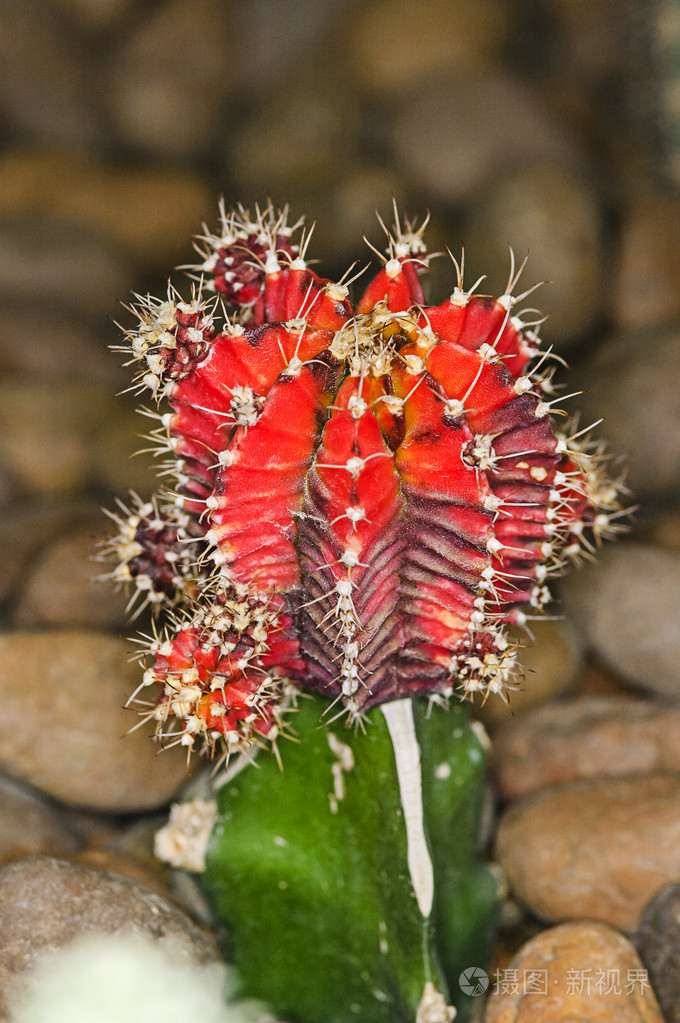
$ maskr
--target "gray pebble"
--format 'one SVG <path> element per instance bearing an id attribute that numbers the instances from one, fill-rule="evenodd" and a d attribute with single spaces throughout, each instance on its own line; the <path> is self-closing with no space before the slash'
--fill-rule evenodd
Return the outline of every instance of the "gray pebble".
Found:
<path id="1" fill-rule="evenodd" d="M 72 37 L 64 30 L 51 5 L 37 0 L 3 0 L 0 40 L 0 61 L 3 71 L 0 81 L 0 107 L 9 122 L 24 132 L 31 133 L 51 143 L 74 143 L 78 146 L 90 145 L 103 139 L 103 131 L 90 100 L 93 90 L 88 82 L 84 64 Z"/>
<path id="2" fill-rule="evenodd" d="M 508 246 L 513 247 L 518 264 L 528 255 L 527 267 L 514 292 L 518 295 L 537 282 L 549 282 L 519 306 L 536 307 L 549 317 L 539 331 L 546 347 L 554 343 L 559 351 L 573 346 L 596 322 L 601 310 L 602 282 L 602 218 L 597 196 L 586 178 L 564 166 L 536 162 L 510 174 L 505 171 L 477 196 L 470 207 L 465 235 L 466 261 L 470 267 L 470 282 L 483 272 L 489 276 L 481 291 L 501 294 L 508 278 L 509 264 Z"/>
<path id="3" fill-rule="evenodd" d="M 635 944 L 642 960 L 649 972 L 651 981 L 667 1023 L 680 1023 L 680 884 L 673 882 L 660 888 L 643 910 L 634 938 Z"/>
<path id="4" fill-rule="evenodd" d="M 573 573 L 562 584 L 561 591 L 565 610 L 569 619 L 581 630 L 594 652 L 623 678 L 662 696 L 680 696 L 680 634 L 677 629 L 680 618 L 680 556 L 654 547 L 629 543 L 606 549 L 598 563 Z"/>
<path id="5" fill-rule="evenodd" d="M 627 482 L 636 498 L 676 498 L 680 493 L 680 329 L 638 331 L 614 336 L 600 346 L 590 358 L 575 370 L 572 381 L 585 392 L 578 399 L 578 405 L 583 411 L 582 421 L 585 425 L 602 417 L 604 422 L 599 432 L 608 439 L 612 452 L 625 458 Z"/>
<path id="6" fill-rule="evenodd" d="M 119 135 L 126 144 L 174 159 L 206 152 L 223 119 L 222 102 L 231 85 L 235 57 L 229 5 L 217 0 L 170 0 L 151 10 L 135 30 L 122 38 L 120 47 L 113 53 L 109 68 L 107 96 Z"/>
<path id="7" fill-rule="evenodd" d="M 66 855 L 75 852 L 82 843 L 55 806 L 7 776 L 0 774 L 0 865 L 35 854 Z"/>
<path id="8" fill-rule="evenodd" d="M 0 872 L 0 992 L 6 992 L 25 971 L 36 965 L 45 954 L 64 947 L 79 938 L 104 934 L 128 933 L 157 940 L 160 947 L 176 958 L 197 966 L 213 963 L 217 958 L 212 940 L 179 910 L 158 895 L 132 881 L 99 869 L 45 857 L 30 857 L 4 867 Z"/>
<path id="9" fill-rule="evenodd" d="M 117 314 L 116 302 L 128 294 L 130 286 L 128 271 L 114 249 L 87 229 L 65 219 L 37 216 L 17 217 L 0 220 L 0 297 L 9 298 L 21 306 L 35 302 L 48 303 L 55 309 L 95 313 L 103 322 L 106 314 Z"/>
<path id="10" fill-rule="evenodd" d="M 455 80 L 436 81 L 411 98 L 401 109 L 393 125 L 392 145 L 398 164 L 422 191 L 448 203 L 465 203 L 500 174 L 504 175 L 538 161 L 548 161 L 573 167 L 583 163 L 580 155 L 559 122 L 553 120 L 549 111 L 531 90 L 518 80 L 505 75 L 489 73 L 467 75 Z"/>

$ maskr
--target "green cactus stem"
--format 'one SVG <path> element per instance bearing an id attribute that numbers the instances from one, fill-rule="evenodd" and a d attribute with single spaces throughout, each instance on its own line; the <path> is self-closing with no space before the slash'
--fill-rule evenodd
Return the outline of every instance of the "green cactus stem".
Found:
<path id="1" fill-rule="evenodd" d="M 272 758 L 262 758 L 219 789 L 219 815 L 208 847 L 203 886 L 216 916 L 224 928 L 226 951 L 242 976 L 243 994 L 263 999 L 289 1023 L 416 1023 L 452 1019 L 445 1007 L 453 1003 L 465 1019 L 469 1000 L 461 994 L 458 979 L 463 968 L 486 965 L 497 905 L 496 881 L 479 860 L 477 843 L 484 784 L 484 750 L 460 705 L 446 709 L 423 701 L 399 700 L 367 714 L 364 731 L 318 724 L 326 706 L 316 697 L 301 701 L 293 723 L 298 740 L 281 745 L 282 770 Z"/>

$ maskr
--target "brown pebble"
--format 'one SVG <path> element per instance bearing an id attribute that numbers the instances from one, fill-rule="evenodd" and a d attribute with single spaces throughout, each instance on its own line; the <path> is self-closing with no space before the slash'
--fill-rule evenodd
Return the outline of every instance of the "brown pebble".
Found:
<path id="1" fill-rule="evenodd" d="M 202 221 L 211 214 L 213 201 L 203 181 L 189 171 L 166 167 L 147 166 L 131 169 L 110 166 L 70 151 L 46 149 L 9 151 L 0 161 L 0 213 L 20 212 L 29 213 L 42 212 L 67 219 L 93 229 L 124 247 L 135 260 L 165 267 L 169 262 L 190 252 L 190 237 L 200 231 Z"/>
<path id="2" fill-rule="evenodd" d="M 126 599 L 122 592 L 116 591 L 111 581 L 101 577 L 112 568 L 94 560 L 98 550 L 97 544 L 106 530 L 100 515 L 94 520 L 77 531 L 59 538 L 47 547 L 29 570 L 22 594 L 12 616 L 12 623 L 19 628 L 35 628 L 41 626 L 84 626 L 94 628 L 109 628 L 124 627 L 127 621 L 125 610 Z"/>
<path id="3" fill-rule="evenodd" d="M 614 929 L 598 923 L 580 922 L 564 924 L 542 932 L 526 943 L 505 970 L 500 971 L 486 1009 L 485 1023 L 664 1023 L 647 974 L 633 946 Z"/>
<path id="4" fill-rule="evenodd" d="M 504 798 L 513 799 L 539 789 L 596 776 L 619 776 L 657 771 L 680 771 L 680 706 L 618 697 L 592 696 L 539 707 L 506 724 L 495 734 L 492 753 L 493 771 L 498 789 Z"/>
<path id="5" fill-rule="evenodd" d="M 495 852 L 516 897 L 543 920 L 556 921 L 586 918 L 607 923 L 624 930 L 633 930 L 644 905 L 659 887 L 680 875 L 680 775 L 654 774 L 644 776 L 582 781 L 528 795 L 511 806 L 500 821 Z"/>
<path id="6" fill-rule="evenodd" d="M 613 299 L 616 319 L 622 328 L 645 328 L 658 324 L 674 324 L 680 317 L 680 289 L 677 284 L 680 273 L 680 196 L 659 194 L 645 196 L 635 199 L 626 211 L 620 237 L 618 278 Z"/>
<path id="7" fill-rule="evenodd" d="M 110 812 L 133 812 L 157 807 L 169 801 L 186 777 L 186 753 L 178 748 L 161 752 L 150 736 L 151 728 L 143 727 L 125 734 L 138 723 L 135 713 L 123 707 L 141 681 L 142 670 L 136 661 L 130 662 L 131 646 L 123 640 L 95 632 L 70 630 L 66 631 L 10 633 L 0 637 L 0 701 L 4 709 L 0 721 L 0 767 L 12 775 L 73 806 Z"/>
<path id="8" fill-rule="evenodd" d="M 0 992 L 7 989 L 25 970 L 33 967 L 42 956 L 87 935 L 127 932 L 154 939 L 169 953 L 196 965 L 214 962 L 216 957 L 212 940 L 181 912 L 160 896 L 126 878 L 89 866 L 74 864 L 46 857 L 30 857 L 4 867 L 0 872 Z"/>
<path id="9" fill-rule="evenodd" d="M 498 57 L 508 26 L 508 10 L 497 0 L 459 0 L 454 6 L 446 0 L 430 0 L 425 4 L 413 4 L 411 0 L 379 0 L 361 7 L 349 26 L 351 74 L 362 87 L 403 98 L 405 92 L 423 80 L 429 81 L 439 72 L 449 72 L 452 67 L 458 73 L 466 73 L 493 66 Z"/>
<path id="10" fill-rule="evenodd" d="M 0 865 L 35 854 L 66 855 L 75 853 L 82 843 L 55 806 L 35 793 L 28 790 L 9 777 L 0 774 Z"/>
<path id="11" fill-rule="evenodd" d="M 142 862 L 131 856 L 126 855 L 107 849 L 86 849 L 69 856 L 68 861 L 72 863 L 96 868 L 127 878 L 165 898 L 173 899 L 170 890 L 170 870 L 163 867 L 160 863 Z"/>
<path id="12" fill-rule="evenodd" d="M 644 533 L 644 539 L 649 543 L 680 555 L 680 512 L 674 510 L 655 514 Z"/>

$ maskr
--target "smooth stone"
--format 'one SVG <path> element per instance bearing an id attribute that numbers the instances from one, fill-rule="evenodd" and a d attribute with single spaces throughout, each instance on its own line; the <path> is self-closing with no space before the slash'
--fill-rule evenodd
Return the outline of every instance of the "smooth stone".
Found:
<path id="1" fill-rule="evenodd" d="M 85 319 L 71 315 L 59 315 L 51 306 L 31 303 L 30 308 L 16 309 L 10 300 L 0 304 L 0 365 L 3 375 L 13 373 L 34 381 L 40 380 L 99 383 L 105 383 L 112 390 L 120 390 L 123 378 L 107 346 L 113 338 L 102 339 L 102 325 L 91 326 Z"/>
<path id="2" fill-rule="evenodd" d="M 161 896 L 174 902 L 175 900 L 170 889 L 170 870 L 159 863 L 143 862 L 131 856 L 107 849 L 88 848 L 64 858 L 70 863 L 99 869 L 128 879 Z"/>
<path id="3" fill-rule="evenodd" d="M 680 197 L 674 194 L 646 194 L 633 200 L 625 211 L 618 246 L 619 263 L 613 303 L 616 321 L 621 328 L 648 328 L 657 325 L 673 325 L 680 319 L 680 290 L 677 285 L 680 274 Z"/>
<path id="4" fill-rule="evenodd" d="M 516 170 L 542 162 L 549 162 L 565 168 L 579 166 L 583 160 L 568 135 L 535 93 L 520 80 L 497 72 L 464 75 L 459 78 L 432 82 L 422 88 L 400 109 L 391 129 L 391 142 L 397 164 L 409 179 L 417 183 L 419 191 L 447 203 L 468 203 L 488 184 L 491 190 L 482 201 L 493 208 L 495 194 Z M 523 211 L 537 200 L 534 194 L 530 201 L 519 187 L 519 200 Z M 532 241 L 522 235 L 515 243 L 522 254 Z M 553 204 L 550 211 L 568 226 L 567 211 L 560 212 Z M 504 176 L 500 183 L 495 180 L 501 162 Z M 542 225 L 541 242 L 548 232 Z M 504 243 L 512 239 L 501 234 Z M 519 227 L 525 234 L 528 224 Z M 477 215 L 483 217 L 483 207 Z"/>
<path id="5" fill-rule="evenodd" d="M 647 542 L 676 554 L 680 554 L 680 513 L 674 509 L 664 512 L 657 512 L 644 531 L 643 539 Z"/>
<path id="6" fill-rule="evenodd" d="M 130 660 L 131 650 L 128 642 L 103 634 L 81 630 L 8 633 L 0 637 L 0 697 L 4 711 L 0 723 L 0 768 L 57 799 L 74 806 L 111 813 L 137 812 L 156 808 L 168 802 L 186 778 L 186 752 L 179 748 L 163 751 L 150 739 L 152 728 L 144 726 L 130 732 L 137 723 L 135 712 L 125 709 L 125 703 L 141 682 L 142 668 Z"/>
<path id="7" fill-rule="evenodd" d="M 6 993 L 25 971 L 34 967 L 43 956 L 66 946 L 77 939 L 104 934 L 130 933 L 156 940 L 161 948 L 187 964 L 198 966 L 215 962 L 217 958 L 212 940 L 184 914 L 159 895 L 128 879 L 90 866 L 78 865 L 47 857 L 30 857 L 4 867 L 0 873 L 0 991 Z M 7 1007 L 0 1004 L 0 1013 Z"/>
<path id="8" fill-rule="evenodd" d="M 496 67 L 510 26 L 509 10 L 497 0 L 459 0 L 455 5 L 443 0 L 430 0 L 425 4 L 414 4 L 409 0 L 380 0 L 361 7 L 349 26 L 349 59 L 352 77 L 363 89 L 393 96 L 403 104 L 403 99 L 416 85 L 452 68 L 460 74 Z"/>
<path id="9" fill-rule="evenodd" d="M 50 142 L 66 142 L 84 147 L 103 140 L 104 128 L 91 101 L 93 91 L 87 79 L 87 68 L 72 34 L 61 23 L 53 4 L 46 4 L 40 0 L 3 0 L 2 10 L 3 22 L 0 38 L 0 63 L 4 69 L 0 81 L 0 107 L 7 122 L 25 136 L 32 135 Z"/>
<path id="10" fill-rule="evenodd" d="M 267 102 L 270 94 L 278 92 L 282 81 L 287 80 L 314 53 L 322 52 L 327 56 L 343 42 L 350 23 L 355 23 L 357 12 L 351 5 L 352 0 L 296 0 L 294 19 L 290 7 L 277 0 L 249 0 L 246 4 L 235 3 L 230 11 L 235 39 L 247 40 L 247 51 L 236 65 L 239 85 L 247 89 L 250 96 L 254 93 Z M 343 55 L 338 55 L 338 60 L 343 61 Z"/>
<path id="11" fill-rule="evenodd" d="M 529 709 L 545 702 L 569 690 L 575 683 L 582 665 L 582 654 L 578 640 L 573 631 L 561 623 L 545 620 L 530 623 L 535 638 L 532 642 L 523 634 L 518 633 L 516 637 L 522 646 L 518 653 L 518 660 L 521 667 L 519 678 L 519 688 L 508 692 L 507 700 L 491 695 L 483 705 L 474 706 L 473 714 L 493 731 L 504 722 L 526 713 Z"/>
<path id="12" fill-rule="evenodd" d="M 96 514 L 98 508 L 87 501 L 51 499 L 40 502 L 17 502 L 10 508 L 2 511 L 0 518 L 0 562 L 4 570 L 0 574 L 0 602 L 18 594 L 27 578 L 30 561 L 42 547 L 68 530 L 75 528 Z"/>
<path id="13" fill-rule="evenodd" d="M 561 585 L 563 605 L 569 619 L 582 633 L 585 640 L 602 660 L 625 680 L 661 696 L 680 697 L 680 637 L 677 626 L 680 615 L 680 555 L 642 544 L 626 543 L 606 549 L 597 563 L 572 574 Z"/>
<path id="14" fill-rule="evenodd" d="M 561 925 L 542 932 L 527 942 L 500 975 L 486 1008 L 485 1023 L 629 1023 L 665 1023 L 641 961 L 632 944 L 614 929 L 598 923 L 579 922 Z"/>
<path id="15" fill-rule="evenodd" d="M 63 9 L 76 23 L 82 29 L 93 32 L 110 31 L 119 28 L 125 17 L 134 9 L 134 0 L 58 0 L 59 4 Z"/>
<path id="16" fill-rule="evenodd" d="M 98 546 L 108 529 L 100 515 L 76 531 L 62 536 L 46 547 L 30 567 L 21 596 L 12 613 L 12 624 L 18 628 L 35 628 L 43 626 L 84 626 L 92 628 L 122 628 L 129 621 L 125 611 L 126 598 L 111 582 L 103 577 L 113 567 L 94 560 L 101 553 Z"/>
<path id="17" fill-rule="evenodd" d="M 648 970 L 667 1023 L 680 1023 L 680 884 L 675 882 L 664 886 L 654 895 L 643 911 L 634 939 L 641 958 Z"/>
<path id="18" fill-rule="evenodd" d="M 643 906 L 660 886 L 680 876 L 680 775 L 663 773 L 621 778 L 591 779 L 540 791 L 515 802 L 500 820 L 494 855 L 505 872 L 512 891 L 534 914 L 548 921 L 588 919 L 604 922 L 623 930 L 634 930 Z"/>
<path id="19" fill-rule="evenodd" d="M 545 348 L 554 343 L 560 351 L 572 347 L 595 325 L 602 311 L 603 219 L 597 194 L 587 178 L 571 169 L 569 162 L 528 162 L 514 173 L 507 169 L 479 193 L 470 206 L 466 234 L 466 261 L 470 269 L 470 284 L 482 273 L 488 274 L 482 290 L 486 293 L 502 294 L 509 276 L 509 245 L 514 251 L 517 266 L 528 255 L 527 267 L 514 291 L 517 296 L 538 282 L 548 282 L 515 308 L 514 314 L 521 315 L 522 307 L 537 307 L 549 318 L 539 329 Z M 564 382 L 564 374 L 558 373 L 559 381 Z"/>
<path id="20" fill-rule="evenodd" d="M 224 152 L 226 169 L 233 177 L 237 193 L 266 200 L 269 196 L 278 207 L 290 202 L 295 216 L 305 214 L 313 223 L 312 210 L 306 202 L 299 209 L 293 198 L 307 193 L 328 192 L 345 179 L 347 171 L 358 159 L 362 123 L 360 106 L 350 83 L 330 66 L 317 60 L 300 66 L 267 103 L 257 106 L 232 127 Z M 313 237 L 310 251 L 319 252 Z"/>
<path id="21" fill-rule="evenodd" d="M 129 402 L 117 398 L 115 405 L 116 413 L 107 417 L 104 429 L 96 434 L 96 443 L 92 444 L 91 478 L 103 488 L 115 495 L 123 495 L 124 501 L 130 490 L 144 497 L 167 487 L 167 476 L 159 480 L 158 473 L 163 468 L 158 458 L 154 459 L 148 450 L 150 443 L 157 447 L 157 440 L 149 440 L 149 434 L 156 424 L 139 412 L 145 407 L 143 398 L 139 410 Z"/>
<path id="22" fill-rule="evenodd" d="M 176 160 L 207 152 L 223 124 L 223 103 L 231 89 L 238 52 L 233 35 L 229 5 L 217 0 L 168 0 L 164 4 L 149 9 L 143 19 L 121 38 L 120 44 L 110 55 L 106 95 L 119 137 L 126 145 Z"/>
<path id="23" fill-rule="evenodd" d="M 657 771 L 680 771 L 680 705 L 629 699 L 624 697 L 586 696 L 575 700 L 555 702 L 533 709 L 514 720 L 506 722 L 494 735 L 491 760 L 496 787 L 504 799 L 514 799 L 533 791 L 587 778 L 649 773 Z"/>
<path id="24" fill-rule="evenodd" d="M 680 387 L 680 328 L 670 329 L 648 329 L 614 335 L 598 346 L 591 357 L 575 368 L 571 382 L 584 392 L 578 399 L 584 426 L 603 417 L 604 423 L 598 428 L 607 439 L 612 453 L 621 457 L 627 483 L 637 501 L 647 498 L 676 500 L 680 492 L 680 402 L 678 398 Z"/>
<path id="25" fill-rule="evenodd" d="M 0 384 L 0 457 L 27 491 L 36 495 L 53 495 L 81 490 L 94 475 L 94 465 L 97 459 L 97 437 L 105 434 L 110 423 L 116 422 L 120 408 L 109 388 L 101 385 L 70 382 L 31 381 L 18 377 L 4 379 Z"/>
<path id="26" fill-rule="evenodd" d="M 202 178 L 192 171 L 164 165 L 144 165 L 131 168 L 110 165 L 70 150 L 44 149 L 21 149 L 6 153 L 0 161 L 0 214 L 41 213 L 65 219 L 101 234 L 121 247 L 139 264 L 158 266 L 166 273 L 170 263 L 180 258 L 191 258 L 190 237 L 200 232 L 202 222 L 216 210 L 216 202 Z"/>
<path id="27" fill-rule="evenodd" d="M 127 296 L 132 282 L 127 267 L 114 246 L 73 220 L 37 215 L 9 216 L 0 219 L 0 300 L 11 298 L 20 309 L 36 302 L 43 306 L 48 302 L 56 311 L 90 313 L 102 318 L 117 314 L 116 301 Z"/>
<path id="28" fill-rule="evenodd" d="M 0 865 L 29 856 L 39 854 L 63 856 L 76 853 L 81 844 L 78 835 L 70 828 L 60 812 L 53 804 L 4 775 L 0 775 Z"/>

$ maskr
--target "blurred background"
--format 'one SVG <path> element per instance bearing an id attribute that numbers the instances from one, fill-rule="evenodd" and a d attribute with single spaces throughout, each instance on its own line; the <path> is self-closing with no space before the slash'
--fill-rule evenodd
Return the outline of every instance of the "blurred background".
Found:
<path id="1" fill-rule="evenodd" d="M 465 250 L 467 282 L 487 273 L 489 293 L 503 292 L 509 269 L 508 245 L 528 259 L 524 286 L 549 280 L 531 300 L 549 315 L 541 334 L 572 367 L 565 391 L 585 390 L 568 408 L 582 408 L 582 426 L 600 418 L 614 454 L 625 457 L 636 516 L 631 535 L 596 570 L 579 573 L 562 594 L 563 623 L 535 627 L 544 642 L 528 654 L 529 682 L 510 710 L 573 693 L 645 692 L 668 700 L 680 697 L 680 639 L 677 634 L 680 549 L 680 4 L 675 0 L 92 0 L 2 0 L 0 7 L 0 507 L 0 696 L 0 766 L 7 774 L 0 860 L 52 850 L 135 873 L 142 858 L 151 877 L 148 821 L 141 819 L 142 844 L 122 818 L 163 807 L 184 777 L 183 756 L 158 759 L 142 733 L 120 745 L 130 719 L 120 708 L 137 682 L 138 667 L 120 668 L 129 656 L 124 597 L 93 581 L 92 545 L 106 530 L 100 508 L 132 488 L 144 496 L 156 486 L 147 455 L 131 458 L 148 426 L 122 391 L 130 381 L 107 346 L 117 343 L 132 291 L 162 294 L 174 266 L 192 261 L 192 236 L 217 222 L 217 204 L 285 203 L 317 224 L 308 254 L 325 277 L 343 273 L 352 262 L 370 258 L 361 234 L 381 244 L 376 208 L 390 222 L 392 197 L 407 216 L 431 214 L 430 249 Z M 434 262 L 428 285 L 430 300 L 443 301 L 456 281 L 447 256 Z M 501 704 L 480 712 L 491 729 L 511 713 Z"/>

